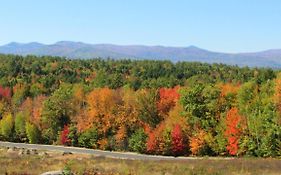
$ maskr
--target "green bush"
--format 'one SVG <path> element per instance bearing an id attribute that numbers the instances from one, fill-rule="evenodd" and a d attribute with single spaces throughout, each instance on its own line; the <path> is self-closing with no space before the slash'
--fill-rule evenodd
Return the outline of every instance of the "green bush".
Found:
<path id="1" fill-rule="evenodd" d="M 9 114 L 5 116 L 4 117 L 0 122 L 1 135 L 3 136 L 5 140 L 11 141 L 14 139 L 12 138 L 14 123 L 13 118 L 11 114 Z"/>
<path id="2" fill-rule="evenodd" d="M 71 145 L 74 146 L 78 146 L 78 140 L 77 129 L 75 125 L 70 125 L 69 129 L 69 133 L 68 137 L 71 141 Z"/>
<path id="3" fill-rule="evenodd" d="M 172 149 L 171 151 L 172 147 L 172 146 L 171 130 L 170 129 L 165 129 L 163 133 L 163 137 L 165 142 L 164 143 L 163 154 L 166 155 L 171 155 L 172 153 Z"/>
<path id="4" fill-rule="evenodd" d="M 92 128 L 84 132 L 79 136 L 78 141 L 78 145 L 82 147 L 91 148 L 97 148 L 98 134 L 97 130 L 94 128 Z"/>
<path id="5" fill-rule="evenodd" d="M 34 125 L 29 123 L 26 123 L 26 132 L 29 142 L 29 143 L 34 144 L 39 143 L 40 137 L 40 132 L 38 128 Z"/>
<path id="6" fill-rule="evenodd" d="M 15 130 L 17 138 L 21 141 L 25 141 L 24 140 L 26 137 L 26 131 L 25 127 L 26 121 L 24 114 L 24 113 L 21 112 L 17 114 L 15 118 Z"/>
<path id="7" fill-rule="evenodd" d="M 130 150 L 135 152 L 144 153 L 146 149 L 146 144 L 147 136 L 144 131 L 144 129 L 140 129 L 138 130 L 133 134 L 129 140 L 129 148 Z"/>

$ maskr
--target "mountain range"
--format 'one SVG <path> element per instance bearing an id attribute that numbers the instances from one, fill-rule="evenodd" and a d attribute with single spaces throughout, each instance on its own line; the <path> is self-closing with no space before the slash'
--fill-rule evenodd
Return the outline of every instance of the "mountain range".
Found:
<path id="1" fill-rule="evenodd" d="M 175 47 L 155 46 L 133 45 L 129 45 L 97 44 L 90 44 L 79 42 L 65 41 L 61 41 L 56 43 L 48 45 L 35 42 L 27 43 L 20 43 L 12 42 L 6 45 L 0 46 L 0 53 L 5 54 L 30 55 L 37 55 L 41 56 L 46 55 L 67 57 L 73 59 L 78 58 L 85 59 L 101 57 L 102 58 L 108 58 L 108 57 L 116 59 L 128 58 L 133 59 L 143 59 L 166 60 L 170 60 L 174 62 L 183 61 L 196 61 L 210 63 L 222 63 L 232 65 L 255 67 L 264 67 L 281 68 L 281 49 L 275 49 L 258 52 L 246 53 L 223 53 L 210 51 L 193 46 L 185 47 Z"/>

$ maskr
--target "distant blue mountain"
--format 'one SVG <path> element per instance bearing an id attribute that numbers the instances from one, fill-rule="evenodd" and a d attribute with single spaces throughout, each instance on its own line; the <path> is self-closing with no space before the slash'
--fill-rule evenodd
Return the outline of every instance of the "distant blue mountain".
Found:
<path id="1" fill-rule="evenodd" d="M 256 67 L 264 67 L 281 68 L 281 49 L 262 51 L 264 52 L 246 53 L 242 53 L 234 54 L 214 52 L 202 49 L 194 46 L 184 47 L 174 47 L 154 46 L 132 45 L 125 46 L 108 44 L 90 44 L 79 42 L 61 41 L 54 44 L 48 45 L 34 42 L 25 44 L 13 42 L 6 45 L 0 46 L 0 53 L 7 54 L 13 54 L 26 55 L 30 54 L 43 56 L 41 55 L 61 56 L 69 58 L 79 58 L 86 59 L 99 57 L 104 58 L 109 58 L 119 59 L 123 58 L 140 59 L 170 60 L 174 62 L 181 61 L 196 61 L 210 63 L 221 63 L 233 65 Z"/>

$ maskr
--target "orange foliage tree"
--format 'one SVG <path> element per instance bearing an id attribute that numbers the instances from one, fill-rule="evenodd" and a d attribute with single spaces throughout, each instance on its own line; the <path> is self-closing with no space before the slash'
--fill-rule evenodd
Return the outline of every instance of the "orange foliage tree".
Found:
<path id="1" fill-rule="evenodd" d="M 195 135 L 190 138 L 189 147 L 190 145 L 190 150 L 193 156 L 194 155 L 199 155 L 200 153 L 201 148 L 203 147 L 205 143 L 205 139 L 206 133 L 204 130 L 200 130 L 198 131 L 197 131 Z"/>
<path id="2" fill-rule="evenodd" d="M 24 100 L 24 101 L 19 108 L 20 111 L 24 112 L 29 116 L 28 121 L 33 124 L 34 124 L 39 128 L 41 128 L 42 127 L 41 116 L 43 108 L 43 103 L 46 99 L 47 97 L 43 95 L 38 95 L 40 96 L 37 96 L 33 99 L 29 97 Z"/>
<path id="3" fill-rule="evenodd" d="M 159 154 L 164 152 L 165 146 L 165 140 L 163 136 L 164 136 L 163 134 L 165 130 L 165 123 L 163 122 L 161 122 L 157 127 L 152 130 L 150 127 L 150 130 L 146 129 L 144 130 L 148 131 L 147 148 L 147 152 L 151 154 Z"/>
<path id="4" fill-rule="evenodd" d="M 220 85 L 221 91 L 221 96 L 225 97 L 226 96 L 231 93 L 236 94 L 239 89 L 239 85 L 235 85 L 230 83 L 227 83 Z"/>
<path id="5" fill-rule="evenodd" d="M 221 115 L 219 114 L 221 114 L 220 112 L 226 111 L 230 109 L 235 103 L 236 98 L 235 97 L 237 94 L 240 87 L 240 85 L 238 84 L 228 83 L 224 83 L 226 84 L 221 84 L 219 85 L 220 91 L 221 92 L 218 101 L 218 108 L 221 110 L 218 110 L 218 114 L 217 115 L 219 119 Z"/>
<path id="6" fill-rule="evenodd" d="M 76 125 L 78 132 L 82 132 L 88 130 L 86 129 L 90 129 L 91 125 L 90 120 L 88 120 L 88 114 L 86 108 L 86 101 L 85 92 L 83 88 L 79 83 L 78 85 L 74 85 L 73 90 L 73 102 L 76 109 L 74 110 L 77 111 L 78 111 L 75 116 L 72 116 L 71 121 L 76 124 Z"/>
<path id="7" fill-rule="evenodd" d="M 118 150 L 122 150 L 126 149 L 127 145 L 127 129 L 125 125 L 123 125 L 119 127 L 116 133 L 115 137 L 116 143 L 116 147 Z"/>
<path id="8" fill-rule="evenodd" d="M 40 96 L 36 96 L 33 100 L 33 107 L 31 119 L 32 123 L 33 123 L 38 127 L 40 128 L 42 124 L 41 125 L 42 120 L 41 122 L 41 117 L 43 109 L 43 105 L 44 101 L 48 98 L 47 97 L 43 95 L 38 95 Z"/>
<path id="9" fill-rule="evenodd" d="M 79 113 L 77 113 L 77 115 L 75 117 L 76 124 L 77 130 L 80 134 L 81 133 L 89 129 L 93 126 L 93 121 L 90 120 L 88 116 L 88 111 L 86 109 L 82 109 L 82 111 L 81 109 Z"/>
<path id="10" fill-rule="evenodd" d="M 148 137 L 146 145 L 147 149 L 147 153 L 154 154 L 158 151 L 156 151 L 157 149 L 157 140 L 154 132 L 150 132 L 148 135 Z"/>
<path id="11" fill-rule="evenodd" d="M 110 129 L 115 126 L 116 122 L 114 121 L 116 120 L 115 115 L 117 113 L 119 104 L 122 104 L 122 99 L 120 95 L 117 91 L 109 89 L 110 88 L 103 88 L 99 89 L 95 89 L 91 92 L 90 93 L 87 98 L 88 108 L 88 116 L 87 120 L 90 120 L 87 122 L 85 122 L 91 126 L 84 126 L 86 127 L 90 127 L 94 126 L 98 128 L 99 133 L 104 134 L 106 137 L 106 134 L 109 130 Z"/>
<path id="12" fill-rule="evenodd" d="M 118 98 L 119 98 L 117 106 L 117 111 L 114 113 L 115 117 L 115 121 L 117 129 L 119 129 L 123 127 L 127 128 L 131 128 L 134 132 L 135 128 L 141 126 L 140 120 L 138 120 L 137 100 L 137 95 L 135 91 L 127 89 L 123 89 L 121 90 L 115 90 L 115 94 L 117 92 L 119 96 Z M 121 98 L 121 102 L 120 100 Z"/>
<path id="13" fill-rule="evenodd" d="M 228 142 L 227 149 L 230 155 L 237 155 L 239 147 L 238 143 L 239 141 L 242 130 L 241 126 L 239 125 L 241 122 L 242 118 L 239 114 L 238 109 L 235 107 L 234 107 L 227 112 L 226 121 L 226 126 L 225 135 L 227 139 Z"/>
<path id="14" fill-rule="evenodd" d="M 180 87 L 178 86 L 177 86 L 173 88 L 160 88 L 159 91 L 159 100 L 157 104 L 158 112 L 159 110 L 160 115 L 167 115 L 169 111 L 173 108 L 180 97 L 179 93 L 178 92 Z"/>

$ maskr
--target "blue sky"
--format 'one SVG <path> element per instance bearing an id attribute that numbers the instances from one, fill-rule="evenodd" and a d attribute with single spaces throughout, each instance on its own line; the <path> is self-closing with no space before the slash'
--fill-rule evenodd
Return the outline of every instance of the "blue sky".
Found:
<path id="1" fill-rule="evenodd" d="M 281 0 L 2 0 L 0 7 L 0 45 L 8 43 L 12 41 L 21 42 L 30 42 L 35 41 L 49 44 L 54 42 L 63 40 L 80 41 L 90 43 L 108 43 L 126 45 L 134 44 L 151 45 L 178 46 L 186 46 L 193 45 L 213 51 L 234 52 L 257 51 L 275 48 L 281 48 Z"/>

